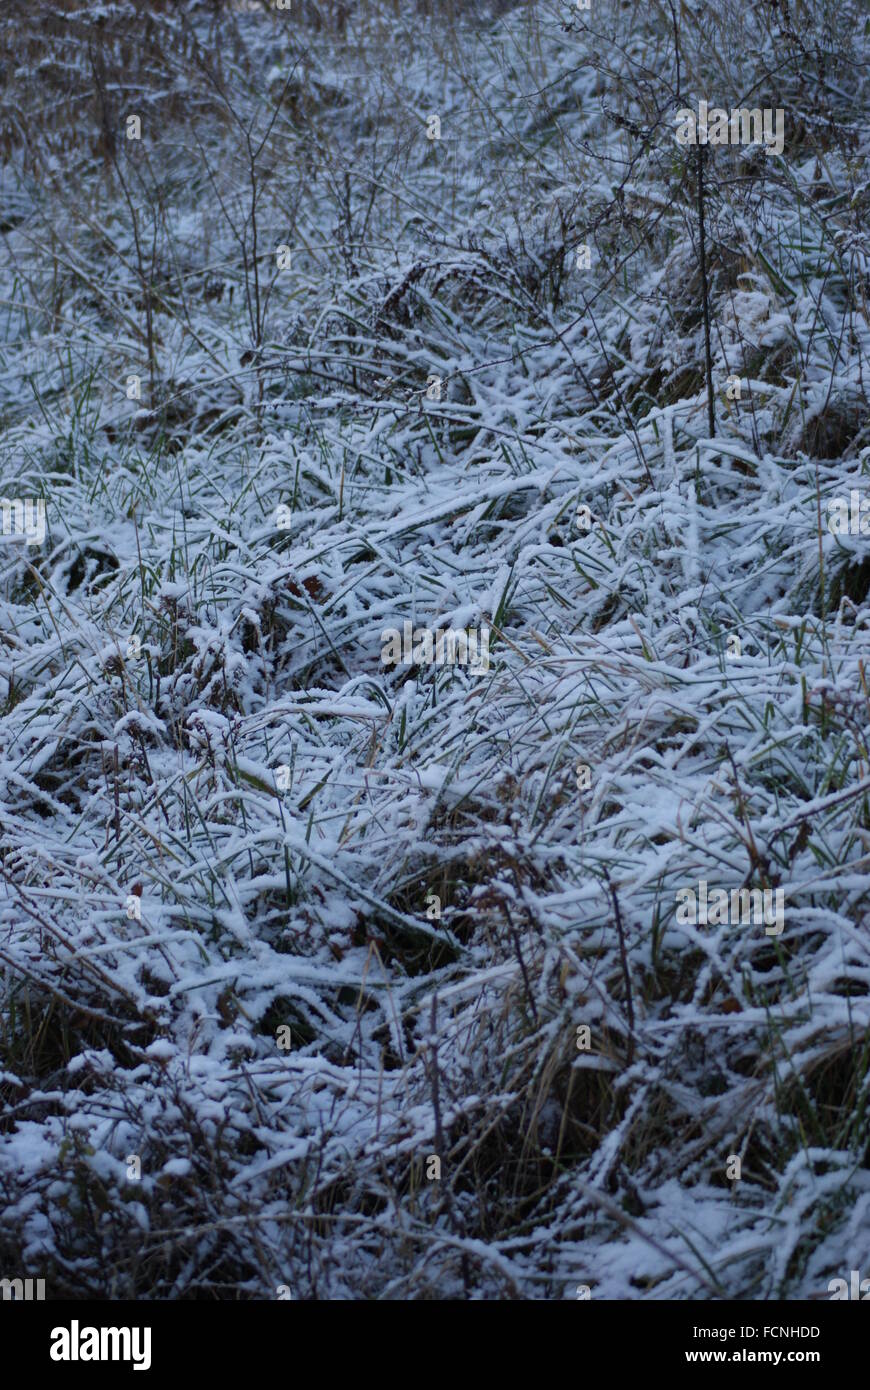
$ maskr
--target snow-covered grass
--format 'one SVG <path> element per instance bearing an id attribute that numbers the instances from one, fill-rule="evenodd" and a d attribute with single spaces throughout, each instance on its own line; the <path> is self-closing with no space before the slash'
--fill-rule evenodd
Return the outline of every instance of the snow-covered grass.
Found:
<path id="1" fill-rule="evenodd" d="M 71 1297 L 272 1297 L 283 1284 L 298 1298 L 575 1298 L 807 1297 L 866 1258 L 868 1173 L 870 558 L 864 536 L 831 534 L 827 501 L 865 490 L 870 469 L 868 23 L 858 0 L 750 7 L 655 3 L 436 5 L 153 6 L 147 20 L 123 0 L 98 7 L 9 4 L 0 23 L 6 59 L 0 94 L 0 399 L 3 497 L 46 499 L 45 543 L 0 538 L 0 1263 Z M 785 150 L 708 149 L 704 201 L 716 434 L 708 432 L 696 151 L 675 144 L 674 112 L 699 101 L 784 109 Z M 382 632 L 414 627 L 490 628 L 490 668 L 383 665 Z M 703 880 L 713 889 L 783 889 L 784 928 L 679 921 L 677 894 Z"/>

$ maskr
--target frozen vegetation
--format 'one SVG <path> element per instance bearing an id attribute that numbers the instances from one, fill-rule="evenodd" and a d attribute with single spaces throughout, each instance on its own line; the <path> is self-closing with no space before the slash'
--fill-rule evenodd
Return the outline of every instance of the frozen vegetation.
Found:
<path id="1" fill-rule="evenodd" d="M 860 0 L 526 3 L 293 0 L 292 6 L 5 0 L 0 18 L 0 491 L 0 1146 L 0 1274 L 45 1277 L 50 1296 L 299 1299 L 576 1299 L 807 1298 L 866 1262 L 870 1213 L 870 548 L 870 121 L 870 20 Z M 677 111 L 701 104 L 783 112 L 781 146 L 679 143 Z M 488 633 L 488 664 L 382 660 L 385 631 Z M 781 917 L 742 912 L 768 893 Z"/>

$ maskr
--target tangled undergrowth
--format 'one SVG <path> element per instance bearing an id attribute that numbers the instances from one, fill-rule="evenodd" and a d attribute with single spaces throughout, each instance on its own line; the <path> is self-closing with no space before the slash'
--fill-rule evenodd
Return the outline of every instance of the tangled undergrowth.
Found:
<path id="1" fill-rule="evenodd" d="M 857 0 L 718 8 L 650 3 L 436 5 L 153 6 L 144 22 L 129 1 L 61 7 L 12 1 L 4 8 L 0 114 L 0 403 L 3 497 L 45 499 L 45 541 L 0 547 L 0 1266 L 45 1278 L 54 1297 L 269 1298 L 282 1283 L 298 1298 L 574 1298 L 807 1297 L 858 1262 L 870 1212 L 868 1153 L 870 558 L 864 534 L 832 534 L 827 504 L 865 488 L 870 462 L 868 267 L 868 22 Z M 702 100 L 740 102 L 785 111 L 784 151 L 711 147 L 702 176 L 707 260 L 701 267 L 697 153 L 674 143 L 674 111 Z M 414 626 L 490 629 L 490 668 L 384 665 L 382 632 Z M 704 881 L 713 888 L 783 891 L 784 929 L 678 921 L 677 894 Z M 703 301 L 708 286 L 716 434 L 709 433 Z"/>

